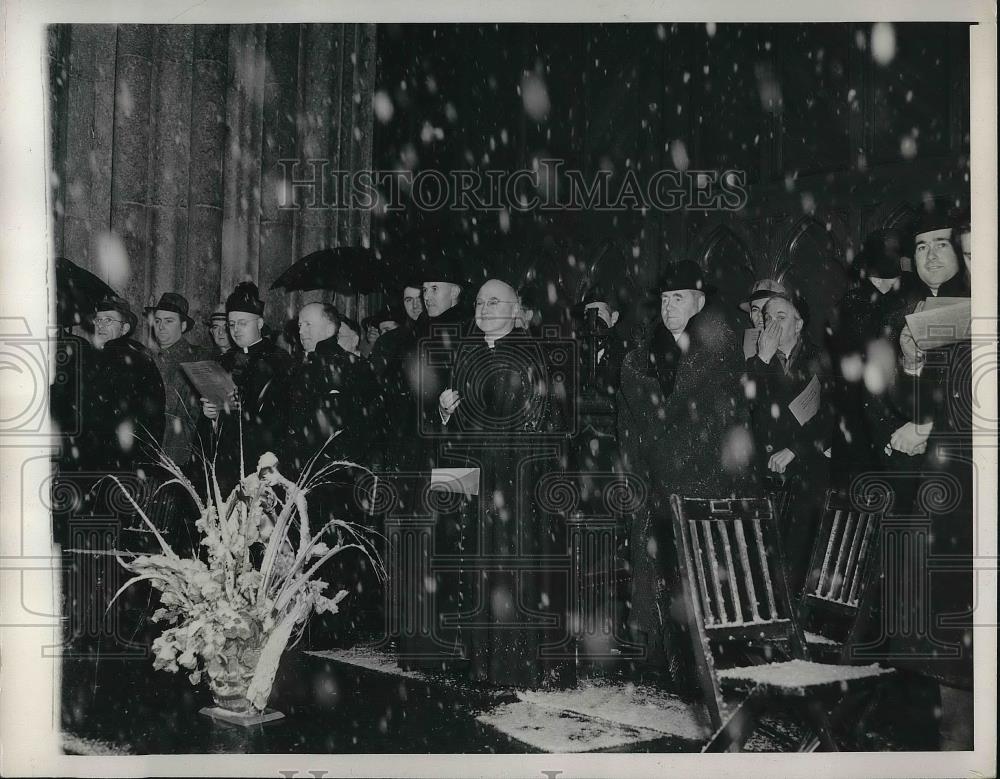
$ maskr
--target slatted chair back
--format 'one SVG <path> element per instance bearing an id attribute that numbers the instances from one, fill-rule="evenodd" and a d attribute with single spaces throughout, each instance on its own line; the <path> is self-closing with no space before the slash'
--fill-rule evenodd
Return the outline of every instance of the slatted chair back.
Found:
<path id="1" fill-rule="evenodd" d="M 826 505 L 813 549 L 809 571 L 799 603 L 797 618 L 803 629 L 836 642 L 843 649 L 842 662 L 850 659 L 847 654 L 866 623 L 866 617 L 871 608 L 871 593 L 880 573 L 879 556 L 881 523 L 884 516 L 884 504 L 877 495 L 857 495 L 845 490 L 831 490 L 827 492 Z"/>
<path id="2" fill-rule="evenodd" d="M 805 658 L 804 641 L 793 614 L 786 587 L 777 516 L 771 500 L 766 498 L 719 500 L 693 499 L 672 495 L 671 499 L 674 533 L 690 632 L 698 639 L 693 642 L 699 677 L 715 728 L 721 726 L 723 715 L 723 699 L 716 671 L 720 653 L 727 648 L 780 644 L 787 647 L 792 657 Z"/>

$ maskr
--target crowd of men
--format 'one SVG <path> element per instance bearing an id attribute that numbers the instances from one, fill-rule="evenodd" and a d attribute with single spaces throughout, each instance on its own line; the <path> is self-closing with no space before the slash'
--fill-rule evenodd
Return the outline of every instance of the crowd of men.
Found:
<path id="1" fill-rule="evenodd" d="M 783 495 L 784 543 L 790 592 L 797 593 L 804 582 L 827 487 L 872 472 L 892 475 L 896 512 L 906 513 L 927 474 L 948 471 L 964 486 L 958 505 L 932 515 L 932 554 L 971 553 L 971 465 L 967 403 L 969 347 L 967 337 L 927 353 L 919 348 L 904 318 L 934 297 L 970 296 L 969 223 L 938 209 L 924 211 L 913 230 L 881 230 L 869 236 L 851 265 L 855 281 L 833 312 L 813 312 L 803 296 L 781 279 L 758 280 L 742 305 L 750 335 L 735 332 L 696 262 L 670 264 L 652 291 L 661 309 L 637 343 L 619 332 L 619 303 L 596 286 L 574 307 L 581 349 L 597 390 L 613 401 L 617 416 L 618 469 L 644 485 L 647 501 L 627 523 L 632 583 L 630 625 L 649 662 L 684 677 L 687 647 L 674 617 L 679 590 L 670 527 L 669 496 Z M 452 528 L 456 549 L 475 541 L 482 556 L 555 554 L 563 540 L 556 512 L 531 495 L 544 474 L 566 468 L 566 459 L 542 444 L 568 431 L 566 399 L 553 390 L 550 362 L 536 329 L 541 320 L 533 289 L 498 278 L 472 288 L 457 266 L 442 260 L 423 268 L 387 306 L 358 324 L 327 303 L 309 303 L 298 312 L 296 342 L 288 352 L 265 333 L 264 305 L 253 283 L 241 283 L 210 316 L 212 355 L 186 340 L 195 323 L 181 294 L 166 291 L 152 308 L 154 353 L 136 342 L 138 318 L 123 299 L 108 299 L 98 304 L 92 340 L 74 340 L 85 372 L 79 428 L 62 457 L 65 468 L 135 470 L 157 445 L 179 465 L 198 471 L 200 456 L 212 458 L 225 491 L 267 451 L 275 452 L 292 478 L 325 443 L 327 458 L 351 460 L 382 472 L 425 472 L 462 456 L 481 468 L 477 530 Z M 533 687 L 565 671 L 538 662 L 534 649 L 553 638 L 548 628 L 530 627 L 465 636 L 474 679 Z M 496 624 L 520 602 L 554 614 L 565 607 L 565 584 L 492 570 L 474 585 L 488 588 L 487 610 Z M 950 635 L 969 652 L 928 663 L 924 645 L 898 648 L 953 690 L 970 688 L 971 666 L 967 630 Z M 214 358 L 232 377 L 237 390 L 221 407 L 199 396 L 179 365 Z M 934 610 L 959 612 L 971 604 L 971 587 L 959 576 L 948 586 L 931 587 Z M 807 336 L 814 316 L 824 319 L 822 344 Z M 458 583 L 428 597 L 460 599 Z M 330 506 L 350 503 L 343 494 Z"/>

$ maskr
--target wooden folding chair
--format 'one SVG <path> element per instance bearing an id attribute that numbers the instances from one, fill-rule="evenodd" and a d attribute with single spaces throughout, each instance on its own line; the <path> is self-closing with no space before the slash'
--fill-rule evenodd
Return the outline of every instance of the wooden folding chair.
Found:
<path id="1" fill-rule="evenodd" d="M 810 567 L 797 609 L 797 619 L 804 632 L 806 643 L 811 655 L 833 662 L 852 663 L 851 649 L 869 624 L 874 602 L 875 584 L 881 574 L 879 562 L 880 532 L 884 511 L 876 505 L 877 496 L 850 495 L 846 490 L 828 490 L 826 504 L 812 553 Z"/>
<path id="2" fill-rule="evenodd" d="M 850 666 L 810 662 L 803 637 L 791 608 L 786 586 L 776 515 L 770 499 L 685 499 L 673 494 L 671 504 L 681 579 L 699 678 L 715 732 L 703 751 L 722 751 L 740 749 L 761 717 L 775 705 L 800 711 L 826 750 L 838 750 L 827 711 L 844 694 L 861 688 L 891 671 L 874 666 Z M 722 690 L 745 692 L 736 706 L 727 710 Z M 758 650 L 762 663 L 746 664 L 745 650 Z M 798 747 L 815 748 L 816 739 L 807 738 Z"/>

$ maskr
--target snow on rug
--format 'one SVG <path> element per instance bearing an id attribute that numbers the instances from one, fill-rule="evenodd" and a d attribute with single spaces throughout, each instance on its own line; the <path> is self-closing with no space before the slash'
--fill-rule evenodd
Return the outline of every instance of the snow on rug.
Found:
<path id="1" fill-rule="evenodd" d="M 699 704 L 689 703 L 649 685 L 593 681 L 582 681 L 577 689 L 552 691 L 526 691 L 517 693 L 520 699 L 540 706 L 572 712 L 627 726 L 652 730 L 685 740 L 703 742 L 711 735 L 710 721 L 704 707 Z"/>
<path id="2" fill-rule="evenodd" d="M 893 673 L 891 669 L 880 668 L 877 664 L 862 666 L 834 665 L 796 659 L 787 662 L 718 670 L 719 679 L 729 679 L 770 685 L 783 688 L 802 687 L 830 684 Z"/>
<path id="3" fill-rule="evenodd" d="M 394 655 L 388 652 L 376 650 L 368 646 L 357 646 L 352 648 L 315 651 L 309 651 L 304 654 L 320 658 L 333 660 L 380 673 L 413 679 L 428 680 L 429 676 L 419 671 L 407 670 L 400 668 Z"/>
<path id="4" fill-rule="evenodd" d="M 661 738 L 661 733 L 649 729 L 624 725 L 593 718 L 570 711 L 564 711 L 525 700 L 503 705 L 477 717 L 477 721 L 494 728 L 511 738 L 537 750 L 549 753 L 574 753 L 616 749 Z"/>
<path id="5" fill-rule="evenodd" d="M 62 737 L 62 744 L 63 752 L 68 755 L 85 756 L 117 756 L 130 755 L 131 751 L 125 747 L 101 740 L 81 737 L 71 733 L 63 732 Z"/>

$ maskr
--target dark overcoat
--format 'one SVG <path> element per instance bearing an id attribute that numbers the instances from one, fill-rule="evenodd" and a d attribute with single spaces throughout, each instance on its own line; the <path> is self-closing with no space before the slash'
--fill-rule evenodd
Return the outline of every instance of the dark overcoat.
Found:
<path id="1" fill-rule="evenodd" d="M 93 369 L 87 371 L 88 385 L 84 391 L 85 421 L 89 442 L 87 448 L 90 469 L 102 472 L 133 472 L 140 463 L 156 462 L 155 452 L 149 442 L 159 443 L 163 436 L 165 399 L 164 385 L 151 353 L 148 349 L 130 338 L 125 336 L 108 341 L 103 348 L 92 351 Z"/>
<path id="2" fill-rule="evenodd" d="M 191 445 L 201 412 L 198 394 L 180 364 L 212 359 L 212 355 L 204 349 L 194 346 L 183 337 L 167 348 L 154 352 L 154 358 L 163 380 L 166 396 L 166 418 L 162 444 L 164 453 L 178 465 L 183 467 L 191 457 Z"/>
<path id="3" fill-rule="evenodd" d="M 802 340 L 792 351 L 785 371 L 776 356 L 766 364 L 756 355 L 747 361 L 749 379 L 753 382 L 751 420 L 758 478 L 762 484 L 771 484 L 787 494 L 787 504 L 780 517 L 788 583 L 791 595 L 797 596 L 805 579 L 817 530 L 825 502 L 825 492 L 829 484 L 830 460 L 824 455 L 831 447 L 835 413 L 833 403 L 833 382 L 827 353 L 807 340 Z M 819 401 L 815 414 L 802 425 L 791 411 L 791 405 L 809 386 L 814 378 L 819 385 Z M 787 447 L 795 456 L 780 476 L 768 470 L 769 458 Z"/>
<path id="4" fill-rule="evenodd" d="M 261 339 L 248 348 L 234 347 L 218 357 L 219 364 L 232 375 L 240 403 L 239 407 L 221 411 L 215 423 L 202 416 L 198 426 L 199 444 L 215 462 L 216 473 L 224 499 L 244 475 L 254 471 L 260 456 L 269 451 L 277 455 L 281 452 L 286 431 L 287 401 L 287 383 L 292 365 L 291 356 L 268 339 Z"/>
<path id="5" fill-rule="evenodd" d="M 646 645 L 647 659 L 653 665 L 668 667 L 680 688 L 685 686 L 690 676 L 690 647 L 678 615 L 680 593 L 669 503 L 672 492 L 685 497 L 715 498 L 754 495 L 759 491 L 752 470 L 752 457 L 747 404 L 744 386 L 745 364 L 735 336 L 720 311 L 708 308 L 690 320 L 686 334 L 690 342 L 682 349 L 672 390 L 668 394 L 648 369 L 651 341 L 658 328 L 654 327 L 644 343 L 629 353 L 623 363 L 618 406 L 618 429 L 623 467 L 643 503 L 630 522 L 629 540 L 632 574 L 631 624 L 636 640 Z"/>
<path id="6" fill-rule="evenodd" d="M 926 602 L 910 604 L 924 613 L 927 630 L 901 631 L 891 643 L 894 654 L 891 663 L 917 671 L 949 685 L 971 690 L 973 680 L 972 609 L 974 602 L 974 581 L 972 572 L 975 522 L 989 521 L 982 516 L 974 517 L 973 423 L 976 418 L 972 395 L 973 340 L 967 338 L 927 351 L 919 377 L 909 377 L 910 419 L 917 423 L 933 423 L 925 454 L 909 458 L 919 464 L 921 480 L 910 510 L 920 533 L 927 533 L 927 563 L 911 567 L 910 576 L 920 576 L 924 582 L 910 580 L 902 591 L 926 593 Z M 960 285 L 940 289 L 942 296 L 963 296 L 968 290 Z M 991 354 L 988 343 L 982 353 L 985 357 Z"/>

